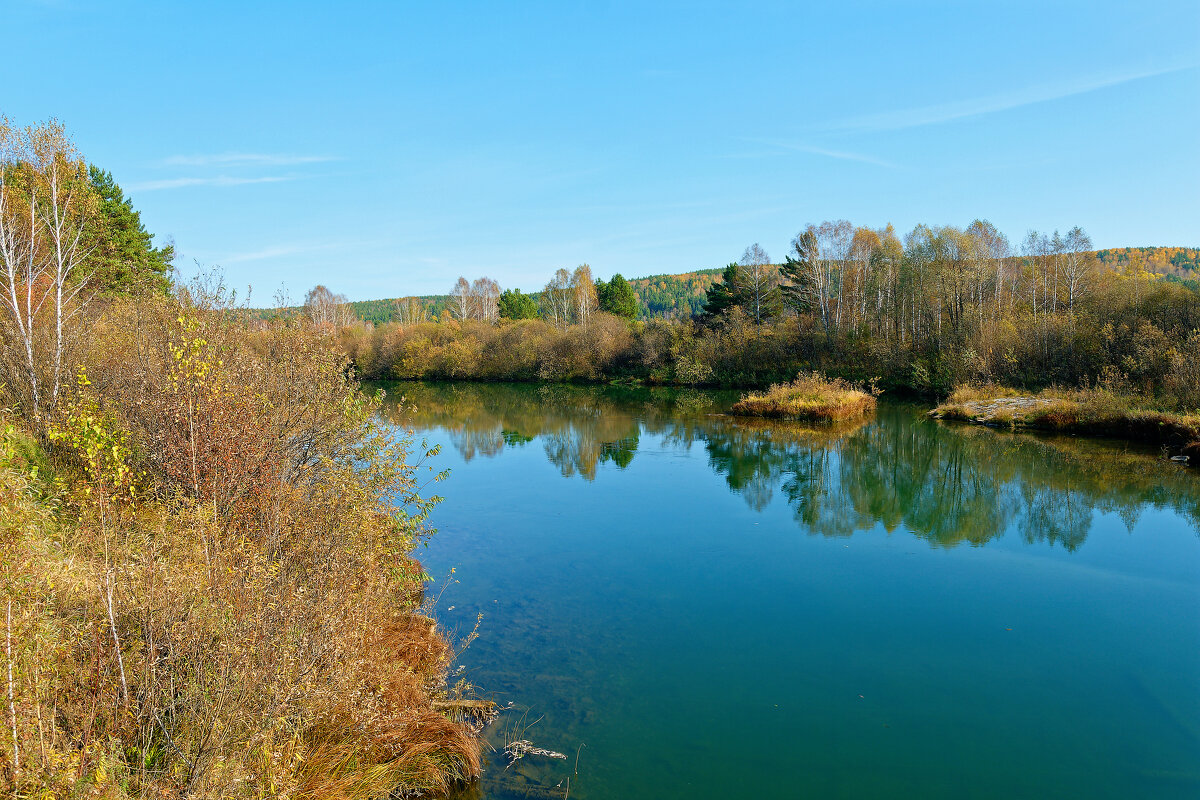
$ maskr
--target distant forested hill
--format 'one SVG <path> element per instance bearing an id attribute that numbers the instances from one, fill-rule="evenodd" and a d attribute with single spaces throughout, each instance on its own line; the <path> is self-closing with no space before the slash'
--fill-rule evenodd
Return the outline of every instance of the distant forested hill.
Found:
<path id="1" fill-rule="evenodd" d="M 702 310 L 706 290 L 721 277 L 722 268 L 701 270 L 675 275 L 654 275 L 629 281 L 639 299 L 642 318 L 685 318 L 698 314 Z M 410 298 L 385 299 L 353 302 L 349 304 L 357 318 L 377 324 L 399 320 L 399 307 Z M 425 307 L 428 317 L 436 320 L 449 305 L 449 295 L 430 295 L 413 298 Z M 540 292 L 527 293 L 537 301 L 540 297 Z"/>
<path id="2" fill-rule="evenodd" d="M 656 275 L 629 280 L 639 298 L 643 317 L 684 318 L 700 313 L 704 303 L 706 289 L 720 279 L 722 269 L 716 268 L 674 275 Z"/>
<path id="3" fill-rule="evenodd" d="M 449 303 L 449 295 L 430 295 L 406 298 L 394 298 L 351 302 L 350 306 L 355 316 L 360 320 L 380 324 L 397 320 L 401 318 L 401 306 L 408 301 L 414 301 L 426 310 L 425 312 L 430 319 L 437 319 Z"/>
<path id="4" fill-rule="evenodd" d="M 1200 248 L 1176 247 L 1136 247 L 1099 250 L 1096 254 L 1098 260 L 1107 266 L 1119 271 L 1134 263 L 1142 267 L 1148 272 L 1185 279 L 1193 279 L 1200 278 Z"/>

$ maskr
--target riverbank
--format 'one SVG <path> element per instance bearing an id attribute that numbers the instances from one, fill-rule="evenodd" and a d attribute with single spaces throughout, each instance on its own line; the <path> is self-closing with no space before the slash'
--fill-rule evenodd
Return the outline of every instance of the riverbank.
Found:
<path id="1" fill-rule="evenodd" d="M 1200 466 L 1200 415 L 1168 412 L 1148 406 L 1144 399 L 1100 389 L 1082 390 L 1047 389 L 1035 395 L 1001 387 L 960 387 L 945 401 L 929 412 L 933 418 L 961 421 L 1001 428 L 1038 430 L 1069 434 L 1115 438 L 1167 447 L 1173 456 L 1187 459 L 1192 467 Z"/>
<path id="2" fill-rule="evenodd" d="M 448 680 L 456 648 L 423 598 L 426 575 L 412 553 L 432 532 L 425 520 L 439 498 L 423 496 L 419 464 L 429 453 L 378 419 L 379 400 L 370 401 L 346 375 L 345 360 L 314 332 L 282 325 L 251 331 L 219 309 L 153 298 L 111 305 L 89 321 L 89 341 L 78 357 L 88 368 L 41 417 L 0 410 L 0 610 L 5 624 L 5 743 L 0 755 L 0 796 L 94 796 L 118 800 L 166 796 L 359 798 L 438 795 L 480 773 L 479 711 L 468 683 Z"/>
<path id="3" fill-rule="evenodd" d="M 877 401 L 872 394 L 859 390 L 841 379 L 827 379 L 817 373 L 800 375 L 790 383 L 776 384 L 763 394 L 748 394 L 730 408 L 730 413 L 736 416 L 759 417 L 775 419 L 813 421 L 841 421 L 864 416 L 874 411 Z"/>

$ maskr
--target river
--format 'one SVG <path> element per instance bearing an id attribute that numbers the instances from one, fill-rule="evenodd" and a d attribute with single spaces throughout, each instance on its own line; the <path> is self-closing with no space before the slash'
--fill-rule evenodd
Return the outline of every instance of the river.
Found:
<path id="1" fill-rule="evenodd" d="M 1126 444 L 1010 433 L 932 421 L 915 405 L 887 402 L 866 422 L 832 427 L 741 421 L 723 415 L 736 394 L 689 390 L 474 384 L 388 384 L 387 419 L 444 448 L 430 463 L 451 475 L 426 490 L 445 496 L 431 517 L 438 532 L 417 555 L 435 579 L 429 590 L 435 614 L 459 640 L 479 629 L 456 663 L 460 676 L 509 709 L 490 726 L 486 775 L 463 798 L 723 798 L 1200 797 L 1200 475 Z M 567 755 L 563 760 L 532 754 L 510 765 L 501 749 L 515 738 Z"/>

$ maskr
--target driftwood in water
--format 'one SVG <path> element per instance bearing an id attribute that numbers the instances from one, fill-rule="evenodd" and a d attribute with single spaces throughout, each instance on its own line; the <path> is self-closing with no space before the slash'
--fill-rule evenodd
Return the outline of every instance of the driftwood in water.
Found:
<path id="1" fill-rule="evenodd" d="M 475 713 L 488 713 L 496 709 L 496 703 L 492 701 L 468 699 L 456 699 L 452 700 L 437 700 L 433 702 L 434 709 L 445 711 L 461 711 Z"/>

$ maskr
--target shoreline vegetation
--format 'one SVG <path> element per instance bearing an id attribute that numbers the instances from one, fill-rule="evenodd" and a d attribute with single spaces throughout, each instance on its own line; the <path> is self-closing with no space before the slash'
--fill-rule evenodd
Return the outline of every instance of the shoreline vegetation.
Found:
<path id="1" fill-rule="evenodd" d="M 749 393 L 731 407 L 730 414 L 736 416 L 789 420 L 829 422 L 842 421 L 872 414 L 877 404 L 874 394 L 858 389 L 841 379 L 827 379 L 816 373 L 799 376 L 789 383 L 772 385 L 764 394 Z"/>
<path id="2" fill-rule="evenodd" d="M 929 412 L 930 417 L 950 421 L 961 421 L 997 428 L 1034 430 L 1077 435 L 1122 439 L 1166 447 L 1194 467 L 1200 467 L 1200 415 L 1170 412 L 1155 408 L 1144 399 L 1103 388 L 1068 390 L 1049 388 L 1035 394 L 998 386 L 963 386 Z"/>
<path id="3" fill-rule="evenodd" d="M 195 797 L 287 796 L 355 799 L 440 793 L 479 777 L 480 730 L 491 711 L 466 682 L 448 678 L 455 652 L 424 597 L 426 575 L 412 553 L 431 532 L 427 515 L 440 498 L 421 493 L 433 478 L 422 462 L 437 452 L 377 419 L 380 398 L 370 401 L 346 375 L 346 362 L 320 334 L 296 326 L 249 332 L 227 312 L 184 290 L 179 297 L 150 297 L 110 304 L 93 321 L 90 343 L 76 352 L 90 366 L 61 391 L 60 405 L 34 421 L 7 410 L 0 417 L 0 552 L 7 566 L 2 580 L 10 710 L 2 783 L 14 796 Z"/>
<path id="4" fill-rule="evenodd" d="M 1031 394 L 1050 387 L 1109 387 L 1147 407 L 1182 416 L 1200 411 L 1200 294 L 1194 281 L 1164 279 L 1136 252 L 1123 259 L 1101 258 L 1082 229 L 1050 234 L 1031 232 L 1015 245 L 984 219 L 964 227 L 919 225 L 903 236 L 889 226 L 875 230 L 838 220 L 808 225 L 797 234 L 780 265 L 756 244 L 704 286 L 701 312 L 689 318 L 648 318 L 627 295 L 616 305 L 612 285 L 594 280 L 589 266 L 559 271 L 540 293 L 499 292 L 494 281 L 460 279 L 440 317 L 402 307 L 390 322 L 355 321 L 327 326 L 364 380 L 447 380 L 620 383 L 762 389 L 812 372 L 936 402 L 965 385 L 1007 385 Z M 322 320 L 332 315 L 310 303 L 301 314 L 284 307 L 274 313 Z"/>
<path id="5" fill-rule="evenodd" d="M 193 798 L 327 798 L 346 800 L 438 794 L 478 777 L 481 766 L 479 731 L 491 709 L 448 672 L 456 651 L 423 597 L 427 576 L 412 554 L 431 533 L 428 514 L 441 498 L 426 493 L 443 477 L 424 463 L 438 451 L 378 418 L 380 399 L 368 399 L 325 329 L 298 321 L 249 326 L 233 294 L 216 278 L 176 284 L 167 275 L 170 250 L 157 248 L 111 176 L 88 166 L 56 122 L 19 129 L 0 117 L 0 562 L 0 698 L 0 794 L 6 797 Z"/>

